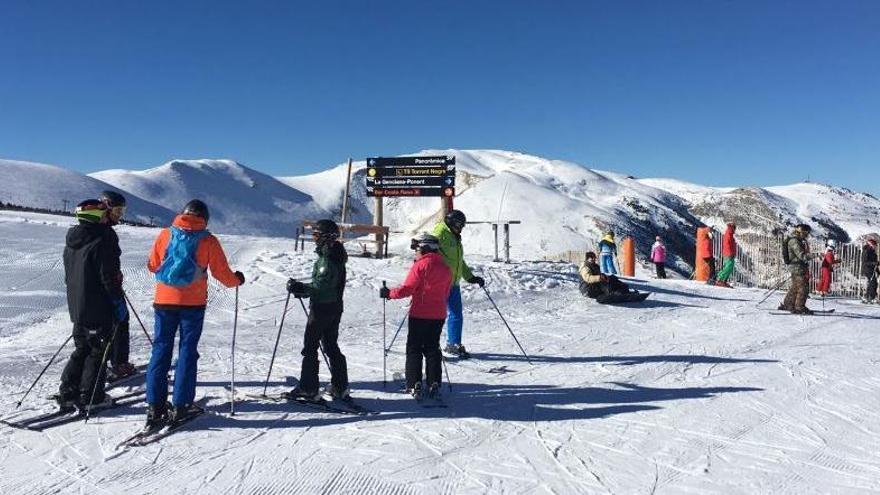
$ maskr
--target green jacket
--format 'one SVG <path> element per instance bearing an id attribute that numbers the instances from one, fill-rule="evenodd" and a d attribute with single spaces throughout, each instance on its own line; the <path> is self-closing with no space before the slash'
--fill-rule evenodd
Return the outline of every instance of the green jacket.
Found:
<path id="1" fill-rule="evenodd" d="M 435 227 L 432 234 L 439 239 L 440 251 L 445 262 L 452 272 L 452 285 L 457 286 L 462 278 L 467 281 L 474 277 L 473 273 L 464 261 L 463 247 L 459 235 L 455 234 L 445 223 L 441 221 Z"/>
<path id="2" fill-rule="evenodd" d="M 316 249 L 318 257 L 313 266 L 311 283 L 305 284 L 307 293 L 311 300 L 311 305 L 332 305 L 333 309 L 337 307 L 341 311 L 346 278 L 346 267 L 347 255 L 341 243 L 335 241 L 332 245 Z"/>
<path id="3" fill-rule="evenodd" d="M 791 273 L 801 275 L 806 274 L 809 267 L 809 255 L 806 246 L 806 242 L 800 238 L 793 235 L 787 239 L 787 245 L 789 260 L 789 268 Z"/>

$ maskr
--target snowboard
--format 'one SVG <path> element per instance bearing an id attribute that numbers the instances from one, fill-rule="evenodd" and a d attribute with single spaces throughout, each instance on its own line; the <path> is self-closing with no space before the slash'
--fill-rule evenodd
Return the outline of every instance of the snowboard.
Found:
<path id="1" fill-rule="evenodd" d="M 640 292 L 636 293 L 632 293 L 622 294 L 618 293 L 606 294 L 601 295 L 595 298 L 596 301 L 601 304 L 619 304 L 639 302 L 643 301 L 651 294 L 647 292 Z"/>

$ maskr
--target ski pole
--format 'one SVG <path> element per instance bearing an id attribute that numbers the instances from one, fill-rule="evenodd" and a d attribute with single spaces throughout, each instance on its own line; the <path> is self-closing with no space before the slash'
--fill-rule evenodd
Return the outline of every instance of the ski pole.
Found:
<path id="1" fill-rule="evenodd" d="M 756 307 L 763 303 L 767 299 L 777 290 L 784 284 L 788 277 L 784 277 L 781 281 L 762 298 L 756 305 Z"/>
<path id="2" fill-rule="evenodd" d="M 392 339 L 390 344 L 388 346 L 385 351 L 386 353 L 390 351 L 394 344 L 398 335 L 399 335 L 403 325 L 407 318 L 407 314 L 404 314 L 404 316 L 401 321 Z"/>
<path id="3" fill-rule="evenodd" d="M 285 318 L 287 311 L 290 298 L 290 292 L 288 292 L 285 302 L 274 347 L 270 362 L 269 371 L 268 371 L 266 379 L 264 383 L 263 396 L 266 396 L 267 387 L 270 378 L 276 355 Z"/>
<path id="4" fill-rule="evenodd" d="M 384 297 L 383 300 L 383 361 L 383 390 L 386 386 L 387 380 L 387 360 L 386 329 L 386 305 L 387 301 Z M 383 279 L 383 288 L 387 287 L 386 283 Z"/>
<path id="5" fill-rule="evenodd" d="M 449 376 L 448 367 L 446 362 L 446 358 L 442 353 L 442 351 L 440 351 L 441 358 L 446 375 L 447 379 L 448 390 L 451 392 L 452 390 L 452 385 L 451 380 Z M 439 347 L 438 350 L 439 352 Z"/>
<path id="6" fill-rule="evenodd" d="M 123 292 L 124 297 L 128 304 L 131 310 L 141 327 L 147 339 L 151 346 L 154 344 L 139 316 L 130 300 L 125 292 Z"/>
<path id="7" fill-rule="evenodd" d="M 485 286 L 482 287 L 488 298 L 504 323 L 513 338 L 530 365 L 533 364 L 521 345 L 518 340 L 511 328 L 502 314 L 494 301 Z"/>
<path id="8" fill-rule="evenodd" d="M 230 413 L 231 417 L 235 415 L 234 405 L 235 401 L 235 346 L 237 330 L 238 309 L 239 297 L 239 289 L 237 285 L 235 288 L 235 307 L 233 331 L 231 351 L 231 366 L 232 370 L 231 375 L 231 390 Z"/>
<path id="9" fill-rule="evenodd" d="M 98 383 L 104 380 L 102 371 L 104 370 L 110 349 L 116 337 L 119 326 L 118 324 L 114 326 L 112 334 L 105 347 L 103 355 L 98 367 L 98 372 L 96 373 L 95 380 L 88 405 L 86 411 L 84 422 L 87 423 L 90 418 L 91 408 L 93 405 Z"/>
<path id="10" fill-rule="evenodd" d="M 322 344 L 319 339 L 318 347 L 322 355 L 328 370 L 331 370 L 330 364 L 327 356 L 323 348 Z M 304 303 L 300 297 L 299 299 L 307 321 L 309 317 L 309 313 L 306 308 Z"/>
<path id="11" fill-rule="evenodd" d="M 73 337 L 72 333 L 58 349 L 50 359 L 49 361 L 25 393 L 21 400 L 19 400 L 15 408 L 18 409 L 46 371 L 51 365 L 59 354 Z"/>

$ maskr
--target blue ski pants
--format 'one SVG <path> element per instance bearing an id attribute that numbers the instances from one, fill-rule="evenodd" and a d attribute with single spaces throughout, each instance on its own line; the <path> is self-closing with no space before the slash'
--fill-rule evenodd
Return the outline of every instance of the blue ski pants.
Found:
<path id="1" fill-rule="evenodd" d="M 197 347 L 202 332 L 205 308 L 166 310 L 156 309 L 152 352 L 146 379 L 147 404 L 163 404 L 167 401 L 168 391 L 168 372 L 171 365 L 175 337 L 179 328 L 180 334 L 177 365 L 175 370 L 172 406 L 179 407 L 193 403 L 195 396 L 198 354 Z"/>
<path id="2" fill-rule="evenodd" d="M 460 285 L 453 285 L 451 289 L 447 302 L 447 344 L 461 344 L 463 323 L 463 312 L 460 288 Z"/>
<path id="3" fill-rule="evenodd" d="M 601 272 L 604 274 L 613 275 L 617 274 L 614 263 L 613 256 L 612 254 L 604 254 L 604 253 L 600 255 L 601 268 Z"/>

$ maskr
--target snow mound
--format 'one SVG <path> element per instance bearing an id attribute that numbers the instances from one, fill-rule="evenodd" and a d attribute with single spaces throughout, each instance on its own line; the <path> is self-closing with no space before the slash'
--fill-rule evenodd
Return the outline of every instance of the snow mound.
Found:
<path id="1" fill-rule="evenodd" d="M 152 219 L 157 223 L 169 223 L 173 216 L 172 211 L 157 204 L 144 200 L 129 191 L 101 180 L 60 167 L 46 164 L 0 159 L 0 174 L 9 180 L 0 181 L 0 201 L 12 203 L 17 205 L 55 210 L 61 210 L 65 207 L 63 200 L 67 200 L 68 209 L 72 210 L 75 205 L 82 200 L 97 197 L 104 189 L 120 192 L 126 196 L 128 208 L 126 214 L 127 218 L 147 223 Z"/>
<path id="2" fill-rule="evenodd" d="M 162 205 L 177 212 L 192 198 L 201 199 L 207 203 L 211 212 L 210 227 L 215 232 L 292 237 L 302 219 L 320 218 L 329 215 L 310 196 L 287 185 L 268 175 L 258 172 L 231 160 L 173 160 L 161 166 L 142 171 L 110 170 L 94 173 L 90 175 Z"/>

